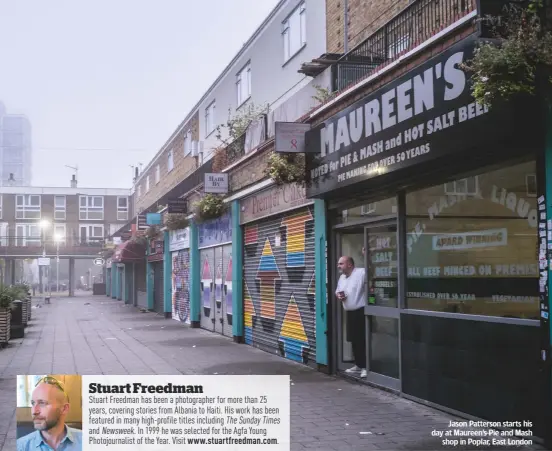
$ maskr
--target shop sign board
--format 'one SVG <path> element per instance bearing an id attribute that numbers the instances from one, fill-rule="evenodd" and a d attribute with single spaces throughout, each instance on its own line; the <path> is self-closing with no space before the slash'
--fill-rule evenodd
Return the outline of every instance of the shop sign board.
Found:
<path id="1" fill-rule="evenodd" d="M 171 231 L 169 233 L 170 242 L 169 244 L 171 252 L 183 249 L 186 249 L 190 247 L 190 243 L 189 239 L 190 235 L 190 230 L 188 226 L 188 228 Z"/>
<path id="2" fill-rule="evenodd" d="M 241 200 L 240 205 L 240 224 L 251 222 L 272 215 L 281 213 L 303 206 L 308 205 L 313 202 L 306 197 L 306 188 L 295 184 L 288 184 L 281 186 L 273 186 Z"/>
<path id="3" fill-rule="evenodd" d="M 175 199 L 169 199 L 168 202 L 168 208 L 167 212 L 170 214 L 186 214 L 188 213 L 187 204 L 187 199 L 177 198 Z"/>
<path id="4" fill-rule="evenodd" d="M 329 192 L 440 157 L 478 146 L 496 145 L 496 139 L 521 127 L 513 124 L 512 112 L 505 106 L 492 111 L 487 107 L 477 104 L 471 94 L 469 76 L 458 66 L 472 58 L 477 41 L 474 36 L 467 38 L 360 100 L 308 131 L 305 136 L 307 152 L 315 154 L 313 159 L 307 159 L 308 197 L 320 197 Z"/>
<path id="5" fill-rule="evenodd" d="M 206 221 L 198 225 L 199 243 L 199 248 L 225 244 L 232 241 L 232 228 L 231 213 L 228 212 L 216 219 Z"/>
<path id="6" fill-rule="evenodd" d="M 312 128 L 310 124 L 290 122 L 277 122 L 275 124 L 275 152 L 280 153 L 303 153 L 306 151 L 305 144 L 305 133 Z"/>
<path id="7" fill-rule="evenodd" d="M 227 173 L 206 173 L 204 177 L 204 193 L 221 194 L 227 194 L 229 187 L 229 178 Z"/>

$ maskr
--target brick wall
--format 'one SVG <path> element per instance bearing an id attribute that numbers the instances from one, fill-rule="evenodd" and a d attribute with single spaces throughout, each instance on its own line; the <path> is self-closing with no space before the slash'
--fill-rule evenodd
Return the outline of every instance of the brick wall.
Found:
<path id="1" fill-rule="evenodd" d="M 167 148 L 151 166 L 150 168 L 141 175 L 139 183 L 135 187 L 135 214 L 142 208 L 144 209 L 149 207 L 188 176 L 196 170 L 197 166 L 197 158 L 190 155 L 184 157 L 184 137 L 191 129 L 192 135 L 192 140 L 199 141 L 199 116 L 197 112 L 167 147 Z M 168 173 L 168 154 L 171 149 L 173 153 L 174 168 Z M 159 163 L 160 169 L 160 179 L 158 183 L 155 182 L 155 178 L 156 168 Z M 148 174 L 150 178 L 150 190 L 146 194 L 146 181 Z M 138 185 L 141 185 L 141 197 L 138 196 Z"/>
<path id="2" fill-rule="evenodd" d="M 348 0 L 348 28 L 349 50 L 360 43 L 378 29 L 409 4 L 409 0 Z M 344 0 L 326 0 L 327 49 L 328 53 L 344 53 Z"/>

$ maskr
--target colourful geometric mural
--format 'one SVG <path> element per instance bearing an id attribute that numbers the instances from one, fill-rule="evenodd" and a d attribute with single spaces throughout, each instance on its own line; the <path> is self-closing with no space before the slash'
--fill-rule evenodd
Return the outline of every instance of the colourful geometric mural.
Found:
<path id="1" fill-rule="evenodd" d="M 226 313 L 228 325 L 232 325 L 232 313 L 233 309 L 232 298 L 232 258 L 229 258 L 228 265 L 225 280 L 225 289 L 226 309 Z"/>
<path id="2" fill-rule="evenodd" d="M 212 279 L 210 266 L 207 258 L 205 258 L 203 264 L 201 279 L 202 285 L 202 295 L 204 311 L 205 316 L 209 316 L 211 307 L 211 291 Z"/>
<path id="3" fill-rule="evenodd" d="M 222 304 L 223 283 L 222 280 L 222 259 L 220 259 L 217 263 L 216 273 L 215 278 L 215 300 L 217 309 L 220 309 Z"/>
<path id="4" fill-rule="evenodd" d="M 279 342 L 283 344 L 283 348 L 284 356 L 292 360 L 304 363 L 306 355 L 305 350 L 309 348 L 309 343 L 296 301 L 292 293 L 289 301 L 282 325 L 279 338 Z"/>
<path id="5" fill-rule="evenodd" d="M 257 225 L 253 225 L 251 226 L 247 226 L 245 227 L 244 236 L 244 242 L 246 246 L 249 245 L 258 243 L 258 229 Z"/>
<path id="6" fill-rule="evenodd" d="M 244 283 L 244 321 L 245 343 L 248 344 L 253 344 L 252 336 L 253 326 L 253 319 L 256 315 L 255 310 L 250 293 L 248 288 L 247 283 Z"/>
<path id="7" fill-rule="evenodd" d="M 257 278 L 260 282 L 260 292 L 261 318 L 275 319 L 275 301 L 276 281 L 281 280 L 279 271 L 269 239 L 267 238 L 264 245 L 257 273 Z"/>
<path id="8" fill-rule="evenodd" d="M 272 353 L 276 352 L 287 358 L 310 365 L 315 365 L 316 340 L 315 333 L 315 301 L 314 233 L 312 208 L 310 206 L 284 214 L 272 216 L 245 228 L 244 271 L 244 322 L 246 343 Z"/>
<path id="9" fill-rule="evenodd" d="M 287 241 L 286 244 L 286 267 L 305 267 L 305 227 L 307 222 L 313 219 L 312 213 L 308 210 L 283 218 L 281 225 L 286 228 Z"/>
<path id="10" fill-rule="evenodd" d="M 189 281 L 189 250 L 180 250 L 172 253 L 172 318 L 190 324 L 190 304 Z"/>

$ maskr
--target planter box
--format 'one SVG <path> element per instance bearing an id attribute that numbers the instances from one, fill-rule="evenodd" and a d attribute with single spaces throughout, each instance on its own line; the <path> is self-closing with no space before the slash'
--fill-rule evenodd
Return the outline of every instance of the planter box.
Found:
<path id="1" fill-rule="evenodd" d="M 27 321 L 30 322 L 31 320 L 32 303 L 32 299 L 33 298 L 29 297 L 27 299 L 28 308 L 27 309 L 28 316 L 27 317 Z"/>
<path id="2" fill-rule="evenodd" d="M 8 307 L 7 309 L 0 309 L 0 347 L 4 347 L 7 346 L 8 342 L 11 337 L 10 334 L 11 324 L 11 311 Z"/>
<path id="3" fill-rule="evenodd" d="M 23 327 L 26 327 L 28 320 L 28 303 L 26 299 L 23 299 L 22 302 L 22 323 Z"/>

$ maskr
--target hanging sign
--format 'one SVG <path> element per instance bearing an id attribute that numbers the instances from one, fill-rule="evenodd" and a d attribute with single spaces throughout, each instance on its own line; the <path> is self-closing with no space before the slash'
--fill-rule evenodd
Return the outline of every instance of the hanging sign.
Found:
<path id="1" fill-rule="evenodd" d="M 280 153 L 303 153 L 306 151 L 305 144 L 305 133 L 312 128 L 310 124 L 290 122 L 275 122 L 275 152 Z"/>
<path id="2" fill-rule="evenodd" d="M 204 193 L 223 194 L 227 194 L 229 189 L 228 174 L 226 173 L 206 173 L 204 180 Z"/>

